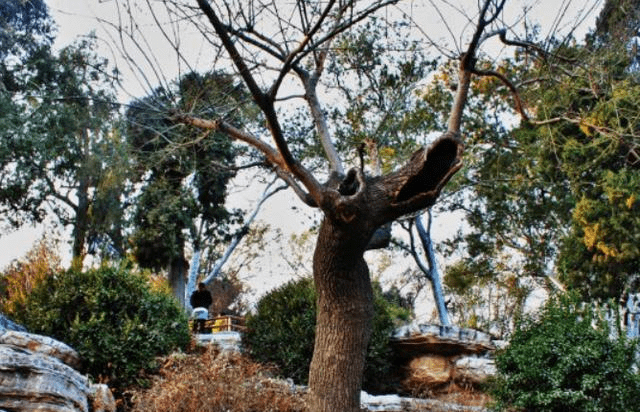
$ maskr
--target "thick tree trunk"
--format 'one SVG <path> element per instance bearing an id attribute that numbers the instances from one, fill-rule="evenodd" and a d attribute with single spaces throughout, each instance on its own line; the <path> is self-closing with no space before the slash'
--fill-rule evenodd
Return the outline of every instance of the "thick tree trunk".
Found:
<path id="1" fill-rule="evenodd" d="M 311 409 L 315 412 L 354 412 L 360 410 L 360 393 L 366 353 L 371 331 L 371 322 L 373 315 L 373 297 L 368 268 L 363 256 L 371 232 L 357 224 L 336 224 L 326 217 L 320 230 L 314 256 L 314 275 L 317 297 L 317 313 L 315 347 L 310 369 L 309 380 L 311 392 Z"/>
<path id="2" fill-rule="evenodd" d="M 371 247 L 371 243 L 378 243 L 373 235 L 380 228 L 402 215 L 432 205 L 443 185 L 461 165 L 459 158 L 461 146 L 455 137 L 446 134 L 429 148 L 417 151 L 403 168 L 388 176 L 366 179 L 353 169 L 335 187 L 336 192 L 329 192 L 321 205 L 326 216 L 321 225 L 315 250 L 313 270 L 317 296 L 317 313 L 315 346 L 309 374 L 310 394 L 310 410 L 317 412 L 360 412 L 360 393 L 367 347 L 371 331 L 371 322 L 373 315 L 373 298 L 368 268 L 363 257 L 365 251 Z"/>
<path id="3" fill-rule="evenodd" d="M 186 309 L 186 305 L 187 299 L 185 295 L 186 291 L 185 285 L 186 275 L 189 265 L 183 256 L 173 258 L 169 266 L 168 280 L 174 295 L 182 307 Z"/>

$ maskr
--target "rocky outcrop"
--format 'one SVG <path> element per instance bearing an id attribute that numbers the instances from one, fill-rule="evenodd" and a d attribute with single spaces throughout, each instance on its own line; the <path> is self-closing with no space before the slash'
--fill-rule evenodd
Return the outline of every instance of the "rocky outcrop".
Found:
<path id="1" fill-rule="evenodd" d="M 394 352 L 405 371 L 405 375 L 402 381 L 402 389 L 409 393 L 435 392 L 454 383 L 466 386 L 474 386 L 484 382 L 496 373 L 495 363 L 492 355 L 496 348 L 495 343 L 488 334 L 473 329 L 427 324 L 410 324 L 397 329 L 391 341 Z"/>
<path id="2" fill-rule="evenodd" d="M 116 408 L 113 396 L 106 385 L 95 385 L 90 383 L 87 377 L 76 371 L 80 364 L 80 359 L 76 351 L 63 343 L 47 337 L 26 332 L 24 328 L 19 326 L 0 315 L 0 410 L 31 412 L 114 412 Z"/>

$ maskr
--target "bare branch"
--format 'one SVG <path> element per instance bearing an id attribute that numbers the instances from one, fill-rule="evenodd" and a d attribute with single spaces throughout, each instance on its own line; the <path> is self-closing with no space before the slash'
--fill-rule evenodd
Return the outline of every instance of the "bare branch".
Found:
<path id="1" fill-rule="evenodd" d="M 189 125 L 212 131 L 218 131 L 226 134 L 232 138 L 246 143 L 257 149 L 264 154 L 267 159 L 272 165 L 281 167 L 286 169 L 286 165 L 279 153 L 273 148 L 263 141 L 252 135 L 235 128 L 222 120 L 208 120 L 195 117 L 185 114 L 178 113 L 172 116 L 172 120 L 175 122 Z"/>
<path id="2" fill-rule="evenodd" d="M 287 73 L 291 70 L 297 55 L 302 53 L 307 45 L 311 42 L 313 35 L 319 31 L 322 25 L 329 14 L 336 0 L 330 0 L 315 25 L 309 31 L 296 49 L 288 55 L 281 69 L 278 77 L 272 86 L 269 93 L 272 99 L 274 99 L 283 80 Z"/>
<path id="3" fill-rule="evenodd" d="M 429 267 L 426 265 L 418 253 L 416 247 L 415 236 L 412 229 L 414 221 L 416 221 L 417 217 L 412 219 L 411 220 L 409 226 L 404 229 L 408 231 L 410 238 L 410 244 L 408 250 L 414 259 L 419 268 L 427 278 L 429 280 L 431 280 Z"/>
<path id="4" fill-rule="evenodd" d="M 217 16 L 215 12 L 206 0 L 198 0 L 198 4 L 207 17 L 223 44 L 240 73 L 256 103 L 260 107 L 266 118 L 267 124 L 275 143 L 279 153 L 278 159 L 280 163 L 274 163 L 295 175 L 309 191 L 318 204 L 323 196 L 323 188 L 311 173 L 302 166 L 292 155 L 283 134 L 274 106 L 274 100 L 264 93 L 257 84 L 245 62 L 230 37 L 228 32 Z M 268 158 L 276 159 L 276 157 L 265 152 Z M 269 147 L 269 151 L 274 150 Z"/>
<path id="5" fill-rule="evenodd" d="M 458 134 L 460 129 L 463 111 L 467 100 L 470 84 L 471 76 L 475 67 L 476 59 L 476 54 L 480 44 L 485 28 L 494 21 L 501 12 L 504 6 L 506 0 L 485 0 L 478 19 L 475 32 L 470 42 L 466 52 L 461 56 L 461 60 L 459 68 L 459 76 L 458 85 L 455 96 L 448 123 L 448 131 Z M 488 16 L 490 6 L 495 2 L 495 6 L 490 15 Z"/>
<path id="6" fill-rule="evenodd" d="M 259 107 L 263 108 L 266 102 L 266 96 L 257 84 L 245 62 L 230 37 L 227 30 L 218 17 L 215 12 L 206 0 L 197 0 L 199 6 L 207 17 L 234 63 L 238 69 L 240 74 Z"/>
<path id="7" fill-rule="evenodd" d="M 291 187 L 294 192 L 302 202 L 311 207 L 318 207 L 317 202 L 308 193 L 304 191 L 293 177 L 287 172 L 280 168 L 274 168 L 275 173 Z"/>
<path id="8" fill-rule="evenodd" d="M 176 114 L 171 118 L 175 122 L 190 125 L 212 131 L 218 131 L 226 134 L 232 138 L 246 143 L 255 148 L 264 154 L 268 162 L 272 165 L 279 176 L 290 185 L 298 197 L 306 204 L 312 207 L 317 207 L 318 203 L 312 196 L 301 188 L 293 176 L 287 172 L 287 166 L 278 152 L 266 143 L 258 138 L 252 135 L 235 128 L 222 120 L 215 120 L 215 121 L 197 118 L 186 114 Z"/>
<path id="9" fill-rule="evenodd" d="M 516 87 L 507 77 L 498 72 L 491 70 L 479 70 L 473 69 L 472 73 L 479 76 L 487 76 L 494 77 L 498 79 L 509 89 L 513 96 L 515 102 L 516 110 L 525 121 L 529 121 L 529 117 L 526 112 L 524 108 L 523 104 Z"/>

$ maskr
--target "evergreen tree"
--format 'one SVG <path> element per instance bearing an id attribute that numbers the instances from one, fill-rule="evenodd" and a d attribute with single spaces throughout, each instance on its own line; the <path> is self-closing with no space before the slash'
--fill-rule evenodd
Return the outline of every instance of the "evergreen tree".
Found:
<path id="1" fill-rule="evenodd" d="M 154 94 L 133 103 L 127 113 L 128 125 L 128 137 L 135 154 L 138 171 L 143 184 L 141 195 L 137 199 L 133 220 L 134 232 L 132 238 L 134 254 L 140 266 L 157 269 L 168 269 L 170 282 L 177 298 L 184 304 L 186 271 L 188 264 L 185 257 L 185 247 L 189 239 L 197 250 L 207 245 L 213 247 L 219 242 L 227 240 L 231 237 L 231 224 L 239 221 L 238 213 L 225 209 L 225 203 L 228 181 L 235 176 L 235 159 L 238 149 L 228 140 L 215 133 L 205 133 L 193 127 L 175 126 L 166 114 L 176 110 L 188 110 L 213 116 L 225 113 L 240 122 L 248 120 L 249 111 L 242 112 L 245 98 L 242 90 L 231 76 L 217 72 L 199 74 L 194 72 L 184 76 L 178 81 L 174 90 L 158 89 Z"/>
<path id="2" fill-rule="evenodd" d="M 542 276 L 558 277 L 567 287 L 578 289 L 588 298 L 620 297 L 626 290 L 635 290 L 638 274 L 637 270 L 639 221 L 637 217 L 639 180 L 638 85 L 630 66 L 632 59 L 623 44 L 588 42 L 582 45 L 568 46 L 557 43 L 545 60 L 532 61 L 519 56 L 503 64 L 501 70 L 524 86 L 519 89 L 521 99 L 529 103 L 527 109 L 532 115 L 512 130 L 501 128 L 482 135 L 482 144 L 473 147 L 472 163 L 466 171 L 462 185 L 471 189 L 463 193 L 455 207 L 465 211 L 471 232 L 459 237 L 452 247 L 462 246 L 466 252 L 463 272 L 456 266 L 456 276 L 465 273 L 478 278 L 496 276 L 499 269 L 495 263 L 502 262 L 519 277 Z M 475 86 L 487 96 L 500 95 L 500 81 L 488 78 L 480 80 Z"/>

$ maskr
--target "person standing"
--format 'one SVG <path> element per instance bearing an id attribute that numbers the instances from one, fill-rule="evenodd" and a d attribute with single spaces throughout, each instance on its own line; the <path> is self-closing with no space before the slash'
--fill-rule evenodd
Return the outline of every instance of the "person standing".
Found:
<path id="1" fill-rule="evenodd" d="M 202 282 L 199 282 L 197 291 L 194 291 L 190 298 L 190 303 L 193 309 L 193 315 L 194 319 L 193 328 L 193 333 L 203 333 L 205 328 L 205 322 L 208 317 L 208 309 L 212 302 L 212 297 L 210 292 L 206 289 L 206 285 Z"/>

